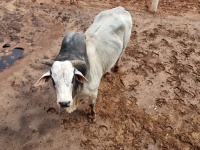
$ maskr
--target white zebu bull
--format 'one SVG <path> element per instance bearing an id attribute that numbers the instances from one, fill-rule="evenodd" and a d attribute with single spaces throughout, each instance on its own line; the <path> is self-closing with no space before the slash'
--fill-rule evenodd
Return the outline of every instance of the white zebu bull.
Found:
<path id="1" fill-rule="evenodd" d="M 52 66 L 50 70 L 41 77 L 35 84 L 35 86 L 41 85 L 45 83 L 51 77 L 54 83 L 57 95 L 57 102 L 58 106 L 66 108 L 69 113 L 76 109 L 79 100 L 89 100 L 89 104 L 91 108 L 91 116 L 95 116 L 94 108 L 93 108 L 97 98 L 98 89 L 102 76 L 111 69 L 114 65 L 117 66 L 120 57 L 127 45 L 130 38 L 132 27 L 132 18 L 129 12 L 122 7 L 119 7 L 103 11 L 98 14 L 95 18 L 93 23 L 87 30 L 84 35 L 80 33 L 76 32 L 72 32 L 65 36 L 62 43 L 60 52 L 54 61 Z"/>

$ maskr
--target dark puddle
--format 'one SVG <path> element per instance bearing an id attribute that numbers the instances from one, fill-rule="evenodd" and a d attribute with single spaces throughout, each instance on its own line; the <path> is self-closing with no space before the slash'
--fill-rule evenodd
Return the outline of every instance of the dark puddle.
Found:
<path id="1" fill-rule="evenodd" d="M 1 56 L 0 59 L 0 72 L 7 68 L 12 66 L 15 62 L 21 58 L 23 58 L 24 53 L 24 49 L 20 47 L 18 47 L 14 48 L 11 52 L 11 54 L 5 56 Z"/>

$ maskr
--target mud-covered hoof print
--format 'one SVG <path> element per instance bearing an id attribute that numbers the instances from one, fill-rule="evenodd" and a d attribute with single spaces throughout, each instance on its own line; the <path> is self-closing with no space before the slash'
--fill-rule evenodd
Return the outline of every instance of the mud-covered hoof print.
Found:
<path id="1" fill-rule="evenodd" d="M 47 113 L 50 114 L 57 114 L 57 112 L 55 108 L 51 107 L 47 109 Z"/>

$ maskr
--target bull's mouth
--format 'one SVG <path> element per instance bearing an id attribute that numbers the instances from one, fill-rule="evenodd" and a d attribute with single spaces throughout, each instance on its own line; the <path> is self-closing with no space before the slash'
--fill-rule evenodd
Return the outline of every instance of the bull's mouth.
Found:
<path id="1" fill-rule="evenodd" d="M 61 111 L 61 109 L 65 109 L 67 111 L 65 112 L 71 113 L 75 110 L 76 110 L 78 104 L 77 103 L 76 99 L 71 100 L 73 101 L 57 101 L 57 103 L 59 107 L 59 115 Z"/>

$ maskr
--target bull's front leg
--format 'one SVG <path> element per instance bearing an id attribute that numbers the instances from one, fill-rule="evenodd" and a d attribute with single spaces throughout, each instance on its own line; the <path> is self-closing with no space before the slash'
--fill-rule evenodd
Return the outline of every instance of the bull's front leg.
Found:
<path id="1" fill-rule="evenodd" d="M 94 109 L 94 105 L 96 104 L 91 104 L 89 105 L 91 110 L 90 112 L 90 116 L 94 117 L 95 119 L 96 114 Z"/>
<path id="2" fill-rule="evenodd" d="M 96 118 L 96 114 L 94 108 L 97 96 L 97 93 L 99 92 L 95 92 L 95 94 L 90 94 L 89 98 L 90 96 L 89 104 L 90 108 L 90 112 L 88 116 L 88 121 L 91 122 L 95 122 L 96 121 L 95 116 Z"/>
<path id="3" fill-rule="evenodd" d="M 121 63 L 121 57 L 124 52 L 125 48 L 124 48 L 121 53 L 117 61 L 114 66 L 111 70 L 114 72 L 118 72 L 119 68 L 119 64 Z"/>
<path id="4" fill-rule="evenodd" d="M 96 120 L 96 114 L 94 109 L 94 105 L 96 104 L 92 104 L 88 105 L 90 106 L 90 113 L 88 115 L 88 121 L 91 122 L 95 122 Z"/>

